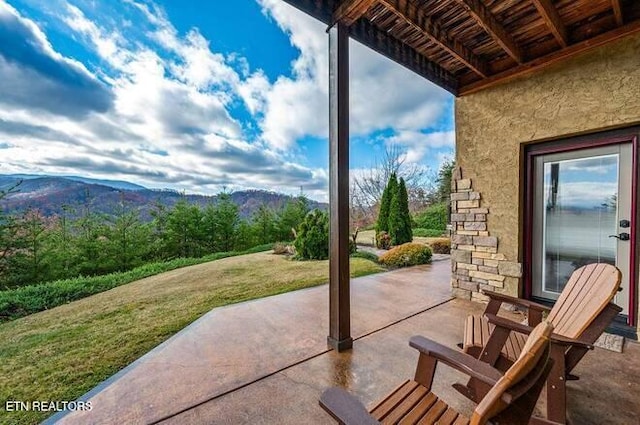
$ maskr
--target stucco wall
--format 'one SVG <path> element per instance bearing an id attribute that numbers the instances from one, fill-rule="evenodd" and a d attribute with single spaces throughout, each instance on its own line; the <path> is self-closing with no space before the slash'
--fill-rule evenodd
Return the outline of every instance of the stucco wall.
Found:
<path id="1" fill-rule="evenodd" d="M 539 73 L 456 99 L 457 164 L 461 167 L 464 177 L 472 180 L 474 190 L 482 194 L 483 206 L 488 208 L 487 230 L 499 240 L 498 252 L 504 254 L 509 261 L 519 261 L 518 244 L 521 228 L 519 220 L 521 144 L 636 124 L 640 122 L 640 36 L 633 36 L 555 66 Z M 513 295 L 518 295 L 517 281 L 505 286 L 504 291 Z"/>

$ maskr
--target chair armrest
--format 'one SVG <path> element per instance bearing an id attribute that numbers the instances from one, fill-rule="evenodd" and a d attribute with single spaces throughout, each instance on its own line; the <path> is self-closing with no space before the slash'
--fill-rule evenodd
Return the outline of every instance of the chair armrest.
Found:
<path id="1" fill-rule="evenodd" d="M 595 348 L 593 345 L 582 341 L 567 337 L 558 334 L 552 333 L 550 337 L 551 342 L 554 343 L 569 346 L 574 346 L 579 348 L 583 348 L 591 350 Z"/>
<path id="2" fill-rule="evenodd" d="M 339 424 L 354 425 L 379 425 L 380 423 L 371 416 L 364 405 L 356 398 L 342 388 L 333 387 L 324 391 L 319 401 L 320 406 L 330 414 Z"/>
<path id="3" fill-rule="evenodd" d="M 531 326 L 517 322 L 498 316 L 494 314 L 485 313 L 485 316 L 490 323 L 496 326 L 528 335 L 530 334 L 533 329 Z"/>
<path id="4" fill-rule="evenodd" d="M 549 312 L 550 308 L 541 304 L 525 299 L 517 298 L 487 290 L 484 290 L 483 293 L 488 296 L 493 300 L 502 302 L 506 302 L 542 312 Z"/>
<path id="5" fill-rule="evenodd" d="M 521 333 L 527 335 L 529 335 L 533 329 L 533 327 L 523 324 L 511 321 L 502 317 L 491 314 L 485 314 L 489 322 L 497 326 Z M 573 346 L 581 348 L 594 349 L 593 345 L 585 342 L 564 336 L 554 333 L 552 333 L 549 340 L 553 343 L 569 346 Z"/>
<path id="6" fill-rule="evenodd" d="M 420 353 L 433 358 L 445 364 L 485 383 L 492 386 L 502 377 L 502 373 L 487 363 L 481 361 L 463 352 L 452 349 L 436 342 L 421 336 L 413 336 L 410 340 L 409 345 L 419 351 Z"/>

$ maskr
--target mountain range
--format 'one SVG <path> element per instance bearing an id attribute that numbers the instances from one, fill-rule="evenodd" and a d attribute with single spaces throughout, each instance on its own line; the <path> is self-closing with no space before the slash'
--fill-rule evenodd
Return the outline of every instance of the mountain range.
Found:
<path id="1" fill-rule="evenodd" d="M 58 176 L 19 174 L 0 175 L 0 192 L 9 192 L 0 202 L 0 209 L 7 213 L 20 213 L 29 209 L 36 209 L 46 216 L 58 215 L 66 210 L 68 214 L 78 213 L 83 208 L 89 207 L 92 211 L 102 214 L 112 214 L 123 200 L 129 209 L 137 209 L 143 219 L 150 219 L 150 212 L 158 203 L 170 208 L 183 197 L 190 203 L 202 206 L 216 202 L 217 196 L 186 194 L 167 189 L 161 190 L 149 189 L 142 186 L 124 181 L 102 180 L 73 176 Z M 231 198 L 239 207 L 241 217 L 250 217 L 256 209 L 263 205 L 276 209 L 281 208 L 292 196 L 263 190 L 246 190 L 230 193 Z M 310 208 L 328 209 L 328 204 L 309 200 Z"/>

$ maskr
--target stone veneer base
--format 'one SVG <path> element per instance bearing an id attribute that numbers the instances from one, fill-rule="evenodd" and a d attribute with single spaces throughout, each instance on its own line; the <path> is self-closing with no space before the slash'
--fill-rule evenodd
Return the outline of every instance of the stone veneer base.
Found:
<path id="1" fill-rule="evenodd" d="M 505 292 L 505 288 L 517 288 L 522 274 L 522 267 L 521 263 L 509 261 L 504 254 L 499 252 L 499 241 L 497 237 L 491 235 L 487 225 L 487 218 L 490 213 L 489 209 L 482 205 L 481 193 L 473 191 L 471 179 L 463 179 L 460 167 L 456 167 L 453 172 L 451 183 L 451 221 L 452 227 L 451 250 L 452 274 L 451 283 L 453 296 L 470 300 L 486 302 L 489 298 L 481 292 L 487 290 L 499 292 Z"/>

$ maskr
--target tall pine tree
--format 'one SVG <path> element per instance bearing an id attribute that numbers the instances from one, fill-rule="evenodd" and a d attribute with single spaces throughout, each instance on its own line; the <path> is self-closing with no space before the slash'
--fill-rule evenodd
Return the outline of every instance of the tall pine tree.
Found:
<path id="1" fill-rule="evenodd" d="M 408 206 L 408 195 L 405 182 L 403 178 L 401 178 L 391 201 L 388 221 L 389 225 L 389 237 L 390 235 L 392 245 L 399 245 L 412 241 L 411 219 Z"/>
<path id="2" fill-rule="evenodd" d="M 405 181 L 401 177 L 398 192 L 400 206 L 400 210 L 401 216 L 403 220 L 403 234 L 404 238 L 401 243 L 411 242 L 413 238 L 412 229 L 412 220 L 411 215 L 409 209 L 408 192 Z"/>
<path id="3" fill-rule="evenodd" d="M 395 173 L 392 173 L 386 186 L 383 192 L 382 197 L 380 203 L 380 208 L 378 218 L 376 225 L 376 233 L 385 232 L 389 232 L 389 219 L 391 203 L 394 195 L 397 189 L 397 178 Z"/>

